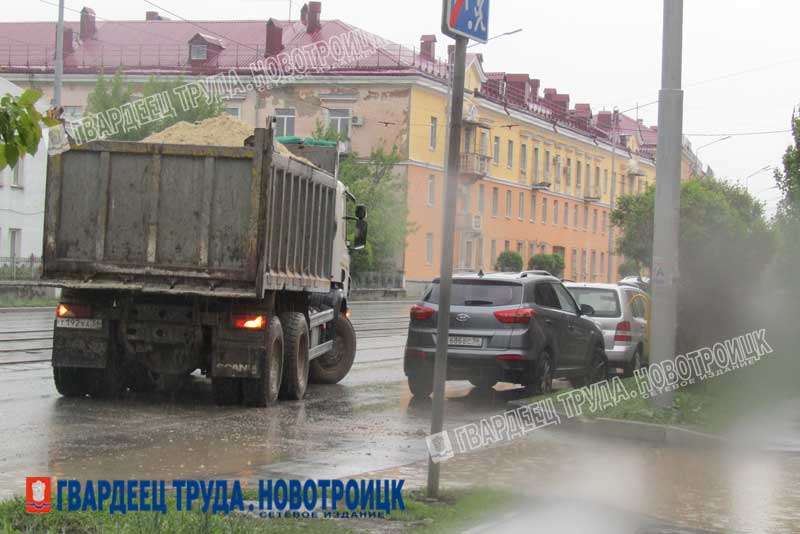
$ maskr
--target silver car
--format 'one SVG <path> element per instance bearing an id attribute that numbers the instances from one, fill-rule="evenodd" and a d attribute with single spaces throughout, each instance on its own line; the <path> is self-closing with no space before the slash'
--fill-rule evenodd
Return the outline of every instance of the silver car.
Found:
<path id="1" fill-rule="evenodd" d="M 650 301 L 646 293 L 635 286 L 597 283 L 564 282 L 565 286 L 572 294 L 578 305 L 589 305 L 595 310 L 591 318 L 598 326 L 603 334 L 605 349 L 610 368 L 622 368 L 625 376 L 632 376 L 633 372 L 646 364 L 648 341 L 648 321 Z"/>

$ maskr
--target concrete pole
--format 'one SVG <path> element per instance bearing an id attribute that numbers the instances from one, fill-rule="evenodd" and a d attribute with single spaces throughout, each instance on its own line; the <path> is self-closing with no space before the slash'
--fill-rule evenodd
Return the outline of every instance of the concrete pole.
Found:
<path id="1" fill-rule="evenodd" d="M 460 146 L 463 109 L 466 48 L 468 39 L 464 37 L 456 37 L 453 72 L 445 180 L 440 263 L 440 284 L 437 324 L 437 338 L 435 358 L 431 430 L 432 435 L 437 434 L 443 430 L 444 403 L 450 312 L 455 230 L 456 206 L 460 169 Z M 427 495 L 432 498 L 437 498 L 439 489 L 439 464 L 432 461 L 429 456 L 427 487 Z"/>
<path id="2" fill-rule="evenodd" d="M 677 303 L 679 217 L 680 211 L 680 177 L 682 142 L 683 96 L 681 87 L 683 0 L 664 0 L 662 75 L 662 88 L 659 93 L 658 133 L 653 253 L 651 280 L 653 295 L 652 316 L 651 362 L 658 363 L 675 357 L 677 316 Z M 653 403 L 657 406 L 666 407 L 672 404 L 673 396 L 672 392 L 653 397 Z"/>
<path id="3" fill-rule="evenodd" d="M 63 46 L 64 24 L 64 0 L 59 0 L 56 42 L 56 55 L 55 74 L 53 100 L 53 107 L 57 110 L 61 105 L 61 95 L 63 71 Z"/>
<path id="4" fill-rule="evenodd" d="M 608 245 L 607 268 L 607 283 L 614 283 L 613 265 L 614 267 L 613 257 L 615 250 L 615 235 L 614 226 L 611 220 L 611 213 L 615 208 L 616 186 L 616 146 L 618 134 L 618 127 L 619 113 L 616 106 L 613 111 L 612 118 L 613 122 L 612 127 L 612 153 L 611 164 L 612 170 L 611 177 L 610 200 L 610 206 L 608 220 Z"/>

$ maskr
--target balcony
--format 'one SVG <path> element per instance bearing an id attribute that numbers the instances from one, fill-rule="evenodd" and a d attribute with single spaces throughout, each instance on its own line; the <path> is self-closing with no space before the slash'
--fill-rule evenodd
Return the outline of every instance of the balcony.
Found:
<path id="1" fill-rule="evenodd" d="M 584 200 L 588 202 L 599 202 L 601 199 L 601 195 L 599 186 L 590 186 L 585 189 L 584 194 Z"/>
<path id="2" fill-rule="evenodd" d="M 460 176 L 470 181 L 475 181 L 488 175 L 490 158 L 489 156 L 470 152 L 463 152 L 460 156 Z"/>
<path id="3" fill-rule="evenodd" d="M 535 178 L 531 186 L 531 191 L 549 190 L 551 186 L 551 182 L 549 180 L 545 179 L 538 181 Z"/>

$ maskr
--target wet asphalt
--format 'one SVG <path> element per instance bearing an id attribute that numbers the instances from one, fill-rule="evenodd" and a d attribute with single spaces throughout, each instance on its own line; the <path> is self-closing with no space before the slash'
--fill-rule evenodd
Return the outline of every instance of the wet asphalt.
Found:
<path id="1" fill-rule="evenodd" d="M 427 452 L 424 439 L 430 425 L 430 401 L 412 400 L 403 376 L 402 358 L 409 303 L 372 303 L 353 306 L 353 320 L 358 334 L 358 353 L 352 371 L 339 385 L 310 386 L 304 401 L 280 403 L 265 409 L 214 406 L 208 381 L 198 376 L 178 396 L 130 395 L 118 401 L 60 398 L 53 385 L 49 357 L 49 332 L 52 327 L 52 310 L 0 313 L 0 498 L 23 493 L 25 476 L 39 475 L 81 479 L 266 478 L 329 478 L 367 474 L 406 478 L 408 487 L 424 487 Z M 673 449 L 636 442 L 593 437 L 566 428 L 537 431 L 513 442 L 456 457 L 442 465 L 442 484 L 447 487 L 483 485 L 512 489 L 531 498 L 527 507 L 476 525 L 474 532 L 543 532 L 800 532 L 800 422 L 800 405 L 790 403 L 773 410 L 781 417 L 763 418 L 747 435 L 773 436 L 767 446 L 710 450 Z M 507 401 L 522 397 L 520 389 L 498 387 L 490 393 L 479 392 L 464 382 L 447 383 L 446 421 L 449 428 L 512 408 Z"/>

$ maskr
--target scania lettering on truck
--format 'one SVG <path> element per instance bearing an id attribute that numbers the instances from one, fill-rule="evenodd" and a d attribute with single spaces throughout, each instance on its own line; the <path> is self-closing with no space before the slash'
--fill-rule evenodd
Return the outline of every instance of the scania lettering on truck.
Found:
<path id="1" fill-rule="evenodd" d="M 274 151 L 272 130 L 258 128 L 249 146 L 233 147 L 180 145 L 98 140 L 49 158 L 46 192 L 43 283 L 63 288 L 55 320 L 52 360 L 56 388 L 64 396 L 114 397 L 126 390 L 176 389 L 197 369 L 210 378 L 215 403 L 266 406 L 279 398 L 302 400 L 308 383 L 335 383 L 345 378 L 354 360 L 356 341 L 348 310 L 350 251 L 364 247 L 367 226 L 364 206 L 351 207 L 354 199 L 341 182 L 309 161 Z"/>

